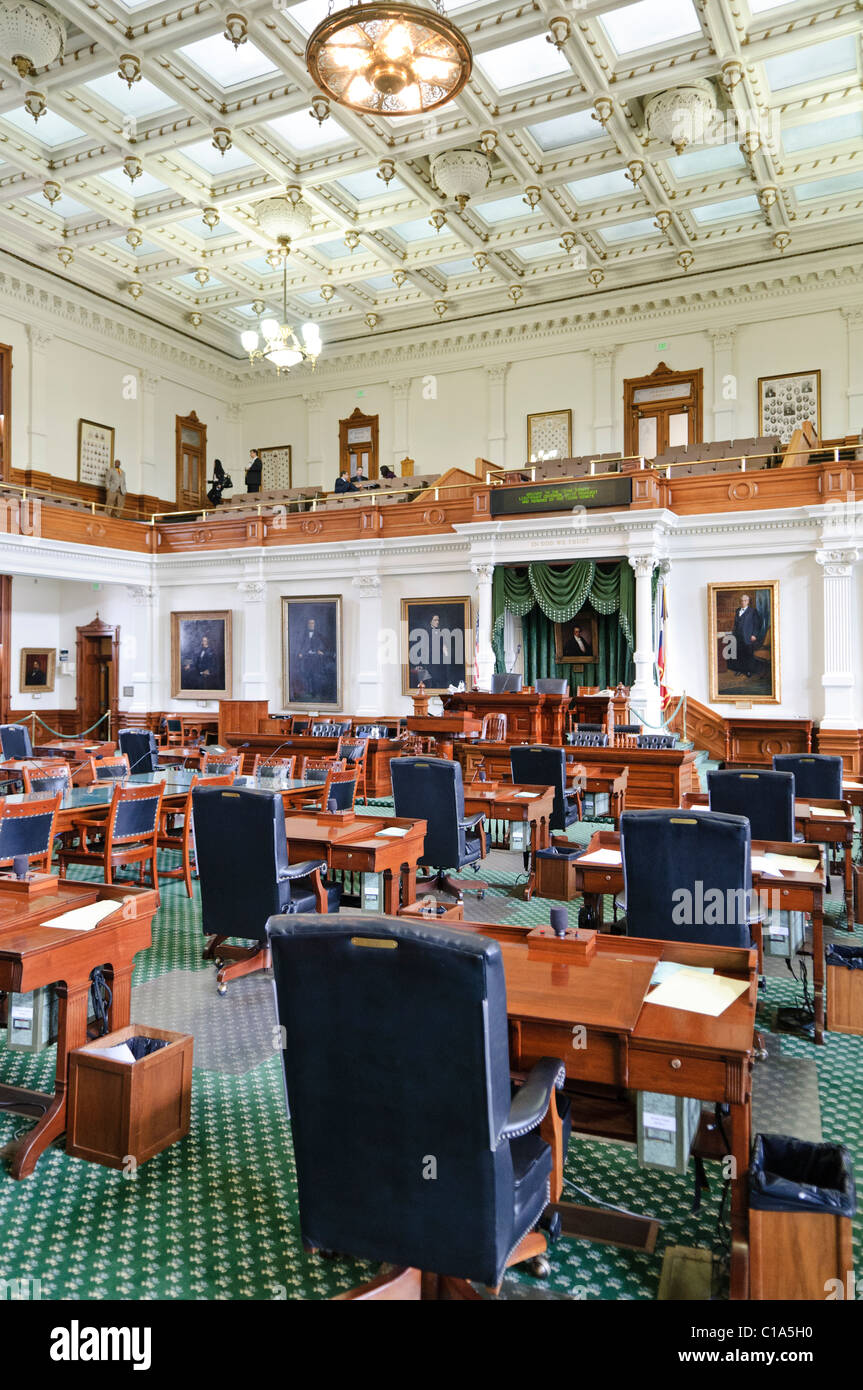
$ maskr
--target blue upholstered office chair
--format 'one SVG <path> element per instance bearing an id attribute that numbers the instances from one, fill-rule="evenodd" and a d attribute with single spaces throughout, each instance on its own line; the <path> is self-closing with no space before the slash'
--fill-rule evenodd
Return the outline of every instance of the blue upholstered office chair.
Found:
<path id="1" fill-rule="evenodd" d="M 750 821 L 751 839 L 789 842 L 801 837 L 794 834 L 794 778 L 790 773 L 756 769 L 748 770 L 710 770 L 706 776 L 710 810 L 744 816 Z"/>
<path id="2" fill-rule="evenodd" d="M 551 786 L 555 789 L 552 815 L 549 823 L 550 829 L 563 831 L 574 822 L 581 819 L 581 803 L 577 793 L 568 793 L 566 785 L 566 756 L 564 748 L 542 745 L 515 745 L 510 748 L 511 773 L 513 782 L 520 785 Z"/>
<path id="3" fill-rule="evenodd" d="M 672 734 L 642 733 L 636 737 L 636 747 L 642 749 L 664 751 L 676 748 L 678 744 L 677 736 Z"/>
<path id="4" fill-rule="evenodd" d="M 149 730 L 144 731 L 124 729 L 119 731 L 118 739 L 120 751 L 128 757 L 131 773 L 145 773 L 157 771 L 160 765 L 158 758 L 158 744 L 154 734 Z"/>
<path id="5" fill-rule="evenodd" d="M 0 726 L 0 746 L 4 759 L 20 759 L 33 757 L 33 753 L 29 731 L 21 724 L 5 724 Z"/>
<path id="6" fill-rule="evenodd" d="M 487 852 L 483 813 L 465 817 L 462 771 L 458 762 L 428 757 L 400 757 L 389 761 L 396 817 L 427 820 L 427 828 L 421 863 L 436 870 L 434 877 L 417 884 L 417 888 L 432 889 L 455 895 L 461 901 L 465 886 L 474 887 L 481 898 L 487 886 L 481 879 L 469 885 L 450 877 L 446 871 L 470 866 L 474 868 Z"/>
<path id="7" fill-rule="evenodd" d="M 208 788 L 204 782 L 194 789 L 192 798 L 196 855 L 201 891 L 203 933 L 210 938 L 203 957 L 217 960 L 217 992 L 226 994 L 228 980 L 270 967 L 266 930 L 267 919 L 275 914 L 325 911 L 338 912 L 341 891 L 339 885 L 328 885 L 321 880 L 327 864 L 322 859 L 289 864 L 283 800 L 280 794 L 242 788 Z M 230 938 L 242 938 L 254 944 L 246 947 L 223 945 Z"/>
<path id="8" fill-rule="evenodd" d="M 569 695 L 569 684 L 567 680 L 563 678 L 537 678 L 535 681 L 535 691 L 539 694 Z"/>
<path id="9" fill-rule="evenodd" d="M 794 794 L 797 799 L 804 800 L 808 798 L 839 800 L 842 796 L 843 761 L 840 756 L 807 754 L 778 754 L 773 757 L 774 770 L 793 774 L 795 786 Z"/>
<path id="10" fill-rule="evenodd" d="M 609 742 L 607 733 L 601 731 L 601 727 L 590 731 L 579 725 L 572 733 L 567 736 L 568 745 L 583 747 L 607 747 Z"/>
<path id="11" fill-rule="evenodd" d="M 529 1259 L 542 1261 L 547 1239 L 536 1229 L 548 1200 L 553 1155 L 538 1130 L 565 1075 L 562 1061 L 542 1057 L 511 1099 L 506 988 L 500 944 L 495 940 L 422 922 L 344 911 L 339 917 L 273 918 L 268 925 L 279 1021 L 284 1029 L 283 1061 L 297 1175 L 301 1236 L 307 1250 L 331 1250 L 396 1266 L 396 1270 L 342 1297 L 450 1297 L 479 1298 L 463 1279 L 497 1288 L 507 1267 Z M 339 1123 L 346 1097 L 350 1097 L 350 1123 Z M 434 1181 L 422 1169 L 434 1154 Z"/>
<path id="12" fill-rule="evenodd" d="M 504 673 L 492 673 L 491 680 L 491 693 L 495 694 L 520 692 L 523 687 L 523 675 L 519 673 Z"/>
<path id="13" fill-rule="evenodd" d="M 625 811 L 621 817 L 621 840 L 626 911 L 625 928 L 627 935 L 654 939 L 750 948 L 751 889 L 750 828 L 746 818 L 701 810 L 671 810 Z"/>

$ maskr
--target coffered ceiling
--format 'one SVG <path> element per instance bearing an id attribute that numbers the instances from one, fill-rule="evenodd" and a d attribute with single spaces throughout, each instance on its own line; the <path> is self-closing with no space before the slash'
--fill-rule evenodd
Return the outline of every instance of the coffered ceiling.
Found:
<path id="1" fill-rule="evenodd" d="M 519 307 L 551 306 L 569 297 L 694 277 L 703 271 L 751 266 L 863 240 L 863 107 L 860 4 L 770 0 L 651 0 L 615 5 L 606 0 L 457 0 L 447 8 L 474 50 L 473 76 L 454 102 L 423 118 L 370 117 L 320 103 L 302 60 L 308 34 L 327 12 L 326 0 L 255 0 L 233 7 L 202 0 L 178 7 L 163 0 L 53 0 L 68 25 L 64 57 L 23 80 L 0 55 L 0 243 L 4 249 L 241 358 L 238 333 L 281 305 L 282 277 L 265 259 L 272 245 L 254 220 L 254 203 L 294 185 L 314 211 L 310 231 L 294 243 L 288 261 L 288 315 L 319 321 L 324 344 Z M 651 97 L 694 79 L 709 80 L 720 112 L 705 140 L 682 152 L 648 137 L 644 107 Z M 491 182 L 461 210 L 435 188 L 429 162 L 440 151 L 484 146 L 490 156 Z M 142 76 L 130 86 L 117 73 L 121 54 L 137 58 Z M 240 14 L 248 37 L 236 47 L 225 34 L 227 16 Z M 24 106 L 27 92 L 43 93 L 46 108 L 37 121 Z M 133 181 L 123 169 L 127 156 L 137 156 L 142 172 Z M 567 19 L 556 43 L 549 41 L 549 23 Z M 52 205 L 43 194 L 46 182 L 61 190 Z M 438 232 L 428 221 L 438 209 L 447 216 Z M 211 229 L 202 216 L 210 208 L 219 216 Z"/>

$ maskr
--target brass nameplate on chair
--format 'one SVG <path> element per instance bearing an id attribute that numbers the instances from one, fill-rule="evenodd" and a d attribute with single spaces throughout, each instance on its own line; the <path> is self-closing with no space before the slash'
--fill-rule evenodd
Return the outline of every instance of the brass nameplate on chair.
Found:
<path id="1" fill-rule="evenodd" d="M 392 939 L 357 937 L 351 937 L 351 945 L 367 948 L 388 949 L 397 949 L 399 942 Z"/>
<path id="2" fill-rule="evenodd" d="M 56 890 L 58 882 L 57 875 L 34 872 L 24 879 L 19 879 L 10 874 L 0 874 L 0 891 L 30 898 L 42 895 Z"/>
<path id="3" fill-rule="evenodd" d="M 550 959 L 575 965 L 587 965 L 595 953 L 597 932 L 593 930 L 568 928 L 566 934 L 562 937 L 557 936 L 550 926 L 539 926 L 530 931 L 527 936 L 529 957 Z"/>

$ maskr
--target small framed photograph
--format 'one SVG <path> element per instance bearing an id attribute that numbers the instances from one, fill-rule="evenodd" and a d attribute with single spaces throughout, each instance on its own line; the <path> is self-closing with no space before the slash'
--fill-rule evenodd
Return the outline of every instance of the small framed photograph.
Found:
<path id="1" fill-rule="evenodd" d="M 758 379 L 759 435 L 778 435 L 783 443 L 788 443 L 795 430 L 801 427 L 804 421 L 809 420 L 820 438 L 821 400 L 821 371 L 801 372 Z"/>
<path id="2" fill-rule="evenodd" d="M 467 597 L 434 599 L 401 600 L 402 694 L 417 691 L 421 683 L 428 694 L 446 694 L 451 685 L 457 687 L 461 682 L 468 688 L 468 665 L 472 667 L 474 635 L 471 626 L 471 602 Z"/>
<path id="3" fill-rule="evenodd" d="M 54 649 L 36 648 L 21 648 L 19 689 L 23 693 L 34 693 L 53 692 L 55 687 L 55 665 L 56 653 Z"/>
<path id="4" fill-rule="evenodd" d="M 317 596 L 312 598 L 282 597 L 282 636 L 284 704 L 294 709 L 337 711 L 341 709 L 342 640 L 340 596 Z"/>
<path id="5" fill-rule="evenodd" d="M 114 428 L 84 419 L 78 419 L 78 481 L 101 488 L 105 486 L 106 471 L 112 466 L 114 459 Z"/>
<path id="6" fill-rule="evenodd" d="M 556 622 L 554 626 L 555 642 L 555 655 L 557 663 L 578 666 L 590 665 L 598 660 L 598 628 L 596 615 L 586 609 L 582 609 L 573 619 L 565 622 Z"/>
<path id="7" fill-rule="evenodd" d="M 779 637 L 779 581 L 751 583 L 708 583 L 710 678 L 710 702 L 747 704 L 754 703 L 780 703 Z"/>
<path id="8" fill-rule="evenodd" d="M 173 698 L 206 700 L 232 697 L 232 668 L 231 627 L 232 615 L 230 611 L 195 612 L 171 612 L 171 692 Z"/>
<path id="9" fill-rule="evenodd" d="M 570 458 L 572 454 L 572 409 L 561 410 L 530 414 L 527 417 L 527 458 L 530 463 L 551 458 Z"/>
<path id="10" fill-rule="evenodd" d="M 288 445 L 262 447 L 258 451 L 262 464 L 262 474 L 261 491 L 288 490 L 292 488 L 292 446 Z"/>

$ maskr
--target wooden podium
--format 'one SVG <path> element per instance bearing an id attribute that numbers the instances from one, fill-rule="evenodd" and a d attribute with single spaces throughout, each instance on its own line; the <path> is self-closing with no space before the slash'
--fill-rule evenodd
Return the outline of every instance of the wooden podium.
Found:
<path id="1" fill-rule="evenodd" d="M 570 704 L 569 695 L 548 695 L 527 691 L 493 694 L 471 690 L 443 697 L 445 716 L 467 714 L 480 721 L 487 713 L 504 714 L 507 718 L 507 743 L 542 743 L 563 744 L 565 717 Z"/>

